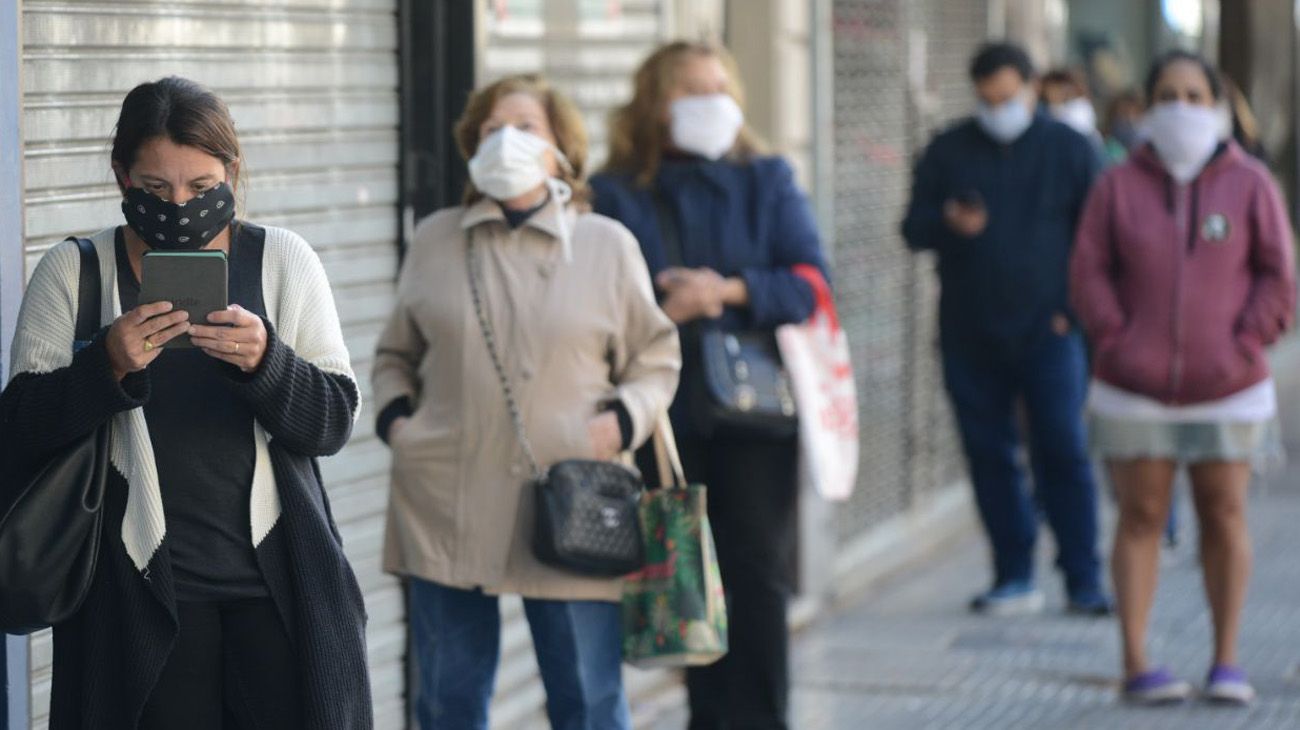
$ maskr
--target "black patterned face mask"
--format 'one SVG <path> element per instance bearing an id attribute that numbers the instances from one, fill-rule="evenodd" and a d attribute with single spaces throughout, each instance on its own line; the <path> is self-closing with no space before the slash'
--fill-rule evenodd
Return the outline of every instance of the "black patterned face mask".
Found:
<path id="1" fill-rule="evenodd" d="M 121 206 L 127 223 L 151 249 L 163 251 L 197 250 L 207 245 L 234 219 L 235 205 L 232 189 L 225 183 L 220 183 L 180 205 L 164 200 L 141 188 L 128 187 Z"/>

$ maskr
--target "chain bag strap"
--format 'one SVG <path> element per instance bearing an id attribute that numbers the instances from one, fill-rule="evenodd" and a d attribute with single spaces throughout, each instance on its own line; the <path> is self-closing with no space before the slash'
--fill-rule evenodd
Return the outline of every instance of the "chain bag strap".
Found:
<path id="1" fill-rule="evenodd" d="M 472 229 L 467 236 L 466 265 L 472 302 L 486 348 L 500 384 L 515 433 L 532 473 L 531 484 L 536 497 L 533 547 L 535 556 L 543 563 L 581 574 L 600 577 L 621 576 L 642 567 L 644 550 L 638 512 L 638 501 L 642 488 L 640 476 L 628 467 L 612 462 L 575 459 L 562 461 L 543 469 L 528 437 L 521 407 L 501 357 L 482 291 L 483 273 Z"/>

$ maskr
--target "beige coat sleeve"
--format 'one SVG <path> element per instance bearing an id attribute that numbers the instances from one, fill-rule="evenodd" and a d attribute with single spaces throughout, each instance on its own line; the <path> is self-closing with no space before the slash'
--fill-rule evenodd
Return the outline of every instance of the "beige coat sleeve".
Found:
<path id="1" fill-rule="evenodd" d="M 417 261 L 419 236 L 416 244 L 412 246 L 404 263 L 399 279 L 397 303 L 378 340 L 372 371 L 372 383 L 376 412 L 381 413 L 391 404 L 401 398 L 409 398 L 414 406 L 420 393 L 419 368 L 427 348 L 427 343 L 413 318 L 412 307 L 419 290 L 419 283 L 416 279 L 419 266 Z"/>
<path id="2" fill-rule="evenodd" d="M 612 377 L 616 390 L 611 400 L 621 400 L 629 412 L 633 425 L 632 447 L 637 448 L 648 440 L 659 418 L 671 403 L 678 385 L 681 365 L 680 343 L 676 326 L 659 307 L 654 295 L 648 270 L 639 246 L 631 233 L 621 226 L 617 226 L 617 242 L 620 252 L 619 281 L 617 285 L 621 294 L 621 334 L 614 339 L 611 353 Z"/>

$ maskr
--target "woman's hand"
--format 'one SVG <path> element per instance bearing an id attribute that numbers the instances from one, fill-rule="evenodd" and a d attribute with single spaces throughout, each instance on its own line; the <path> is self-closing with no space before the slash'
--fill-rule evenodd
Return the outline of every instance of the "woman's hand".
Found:
<path id="1" fill-rule="evenodd" d="M 706 268 L 694 269 L 679 267 L 663 270 L 656 278 L 655 283 L 666 295 L 662 303 L 663 310 L 674 322 L 680 324 L 704 317 L 715 318 L 722 316 L 725 304 L 723 296 L 727 281 L 714 270 Z"/>
<path id="2" fill-rule="evenodd" d="M 390 424 L 387 435 L 390 444 L 397 436 L 409 426 L 410 417 L 403 416 L 394 419 Z"/>
<path id="3" fill-rule="evenodd" d="M 207 319 L 213 325 L 195 325 L 190 328 L 191 342 L 210 356 L 236 366 L 244 373 L 252 373 L 260 366 L 266 351 L 267 332 L 261 318 L 236 305 L 231 305 L 225 310 L 212 313 Z"/>
<path id="4" fill-rule="evenodd" d="M 161 354 L 163 345 L 189 330 L 188 313 L 184 311 L 172 311 L 173 305 L 169 302 L 158 302 L 140 306 L 116 319 L 110 328 L 106 338 L 106 346 L 110 363 L 115 379 L 120 383 L 127 374 L 144 370 Z"/>
<path id="5" fill-rule="evenodd" d="M 610 461 L 617 458 L 622 449 L 623 438 L 617 415 L 611 411 L 605 411 L 590 419 L 587 424 L 587 430 L 593 458 L 603 461 Z"/>

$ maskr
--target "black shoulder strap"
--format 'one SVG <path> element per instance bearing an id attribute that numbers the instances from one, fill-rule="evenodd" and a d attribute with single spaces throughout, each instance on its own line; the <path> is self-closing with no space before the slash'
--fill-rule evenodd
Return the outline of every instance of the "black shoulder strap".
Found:
<path id="1" fill-rule="evenodd" d="M 651 193 L 655 207 L 660 236 L 667 264 L 671 267 L 681 267 L 685 265 L 684 258 L 684 250 L 679 228 L 674 212 L 665 197 L 660 191 L 656 190 Z"/>
<path id="2" fill-rule="evenodd" d="M 80 343 L 89 342 L 100 328 L 101 292 L 101 277 L 98 254 L 92 241 L 84 238 L 76 238 L 80 254 L 81 263 L 79 281 L 79 303 L 76 318 L 75 340 Z"/>

